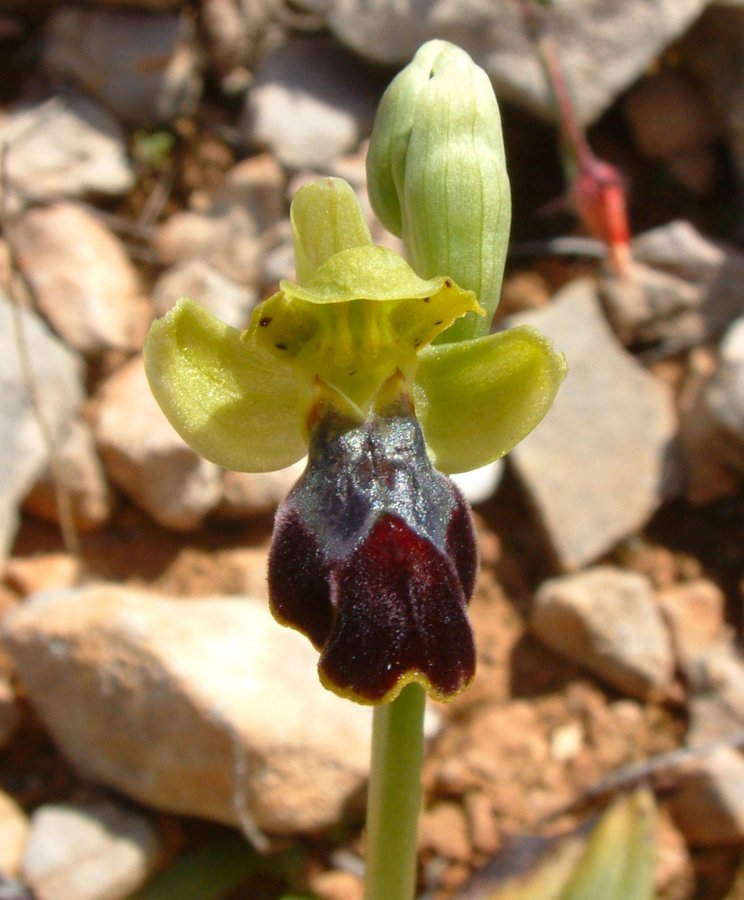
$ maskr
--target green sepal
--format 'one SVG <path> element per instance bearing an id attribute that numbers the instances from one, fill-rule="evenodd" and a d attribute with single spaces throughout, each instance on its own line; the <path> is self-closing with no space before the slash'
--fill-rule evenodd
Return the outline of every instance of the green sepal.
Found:
<path id="1" fill-rule="evenodd" d="M 372 238 L 356 195 L 350 185 L 342 179 L 329 177 L 311 182 L 300 187 L 293 199 L 290 212 L 297 282 L 303 284 L 324 261 L 339 251 L 352 247 L 372 244 Z"/>
<path id="2" fill-rule="evenodd" d="M 238 330 L 220 321 L 195 302 L 184 298 L 167 314 L 152 325 L 144 347 L 145 368 L 152 392 L 164 413 L 180 436 L 200 455 L 226 469 L 257 472 L 280 469 L 300 459 L 306 452 L 301 411 L 305 408 L 303 392 L 290 366 L 283 365 L 275 356 L 255 344 L 242 341 Z"/>
<path id="3" fill-rule="evenodd" d="M 415 407 L 435 466 L 446 474 L 467 471 L 483 466 L 507 453 L 540 422 L 549 409 L 567 370 L 564 356 L 554 350 L 550 341 L 530 326 L 521 326 L 502 332 L 454 344 L 436 344 L 421 351 L 414 387 Z"/>

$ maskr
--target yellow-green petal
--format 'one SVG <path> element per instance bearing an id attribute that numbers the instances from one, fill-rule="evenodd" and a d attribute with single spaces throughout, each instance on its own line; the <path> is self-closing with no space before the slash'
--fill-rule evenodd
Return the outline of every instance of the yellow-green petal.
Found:
<path id="1" fill-rule="evenodd" d="M 339 303 L 359 299 L 382 301 L 425 297 L 434 294 L 444 286 L 445 278 L 441 276 L 425 279 L 419 278 L 409 264 L 394 251 L 378 246 L 369 245 L 347 248 L 326 259 L 301 285 L 284 280 L 280 284 L 280 291 L 288 297 L 304 300 L 311 303 Z"/>
<path id="2" fill-rule="evenodd" d="M 282 365 L 274 355 L 250 342 L 242 341 L 239 331 L 217 319 L 193 301 L 181 300 L 169 313 L 152 325 L 144 349 L 145 367 L 153 394 L 174 428 L 197 453 L 224 468 L 237 471 L 269 471 L 285 467 L 300 459 L 306 451 L 302 428 L 302 404 L 301 389 L 290 367 Z"/>
<path id="3" fill-rule="evenodd" d="M 503 456 L 530 432 L 542 419 L 549 409 L 567 370 L 564 356 L 554 350 L 550 341 L 530 326 L 520 326 L 506 331 L 459 343 L 432 345 L 420 353 L 414 389 L 415 406 L 435 467 L 446 473 L 456 473 L 477 468 Z"/>
<path id="4" fill-rule="evenodd" d="M 379 388 L 399 370 L 406 377 L 413 376 L 417 354 L 462 315 L 470 312 L 483 313 L 474 293 L 460 288 L 448 277 L 421 279 L 400 256 L 384 248 L 369 245 L 348 248 L 325 260 L 301 286 L 282 280 L 279 291 L 255 309 L 244 341 L 254 343 L 294 368 L 308 386 L 319 380 L 331 386 L 356 408 L 361 419 L 368 414 Z"/>

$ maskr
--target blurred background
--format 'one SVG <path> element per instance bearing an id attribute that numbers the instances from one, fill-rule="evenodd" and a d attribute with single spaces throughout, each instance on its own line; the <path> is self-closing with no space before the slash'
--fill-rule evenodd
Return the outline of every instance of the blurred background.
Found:
<path id="1" fill-rule="evenodd" d="M 741 656 L 744 587 L 744 3 L 735 0 L 285 0 L 90 0 L 80 3 L 0 0 L 0 629 L 0 899 L 7 900 L 361 899 L 362 836 L 370 711 L 330 696 L 316 683 L 314 650 L 268 615 L 264 567 L 274 511 L 303 468 L 261 475 L 224 472 L 186 448 L 150 397 L 139 352 L 150 322 L 188 295 L 237 328 L 245 327 L 252 308 L 294 272 L 287 206 L 298 185 L 321 174 L 344 176 L 366 202 L 364 159 L 377 103 L 388 82 L 424 41 L 437 36 L 460 44 L 489 73 L 501 106 L 515 217 L 498 327 L 528 321 L 552 338 L 571 371 L 547 420 L 504 461 L 460 481 L 476 509 L 483 568 L 471 609 L 480 653 L 474 688 L 450 704 L 431 706 L 420 844 L 420 897 L 504 898 L 562 847 L 555 836 L 569 832 L 585 848 L 592 816 L 618 791 L 605 778 L 680 747 L 691 751 L 620 777 L 622 790 L 648 784 L 654 792 L 628 814 L 651 857 L 651 897 L 743 897 L 744 797 L 744 667 Z M 398 244 L 369 214 L 376 242 Z M 564 885 L 541 887 L 535 897 L 565 897 Z"/>

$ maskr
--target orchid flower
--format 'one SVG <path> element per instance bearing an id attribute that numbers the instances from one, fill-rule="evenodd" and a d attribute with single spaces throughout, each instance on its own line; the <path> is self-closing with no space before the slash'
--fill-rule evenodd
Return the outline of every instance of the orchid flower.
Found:
<path id="1" fill-rule="evenodd" d="M 361 704 L 392 701 L 408 682 L 418 682 L 436 699 L 449 699 L 467 687 L 475 674 L 475 649 L 466 609 L 475 585 L 478 555 L 469 508 L 446 473 L 469 471 L 504 455 L 546 415 L 566 369 L 563 357 L 535 330 L 526 326 L 488 335 L 505 249 L 486 225 L 492 219 L 492 201 L 508 209 L 481 158 L 488 123 L 493 130 L 492 109 L 479 86 L 468 139 L 457 137 L 467 130 L 468 103 L 439 105 L 439 112 L 451 113 L 450 142 L 462 164 L 471 159 L 469 178 L 463 176 L 460 192 L 475 191 L 481 198 L 476 212 L 452 228 L 447 246 L 452 262 L 467 260 L 459 286 L 448 265 L 439 270 L 434 263 L 442 248 L 423 239 L 415 192 L 403 198 L 401 226 L 418 243 L 420 263 L 373 244 L 353 189 L 345 181 L 327 177 L 300 188 L 290 207 L 296 266 L 296 282 L 282 281 L 276 293 L 256 307 L 246 332 L 222 323 L 190 299 L 153 324 L 145 346 L 146 369 L 155 398 L 184 440 L 206 459 L 230 470 L 261 472 L 287 467 L 308 453 L 307 469 L 278 511 L 269 561 L 270 607 L 279 621 L 302 631 L 320 651 L 319 675 L 326 687 Z M 426 181 L 426 166 L 442 164 L 430 154 L 428 160 L 419 143 L 426 124 L 388 117 L 383 138 L 396 156 L 394 180 L 374 182 L 390 213 L 418 153 L 417 172 Z M 424 204 L 424 218 L 438 234 L 449 229 L 445 202 Z M 435 41 L 440 51 L 432 57 L 430 44 L 424 66 L 456 49 L 455 67 L 473 80 L 459 50 Z M 487 260 L 490 249 L 501 261 L 473 281 L 476 259 Z M 390 172 L 373 136 L 372 164 Z M 418 72 L 414 93 L 427 88 Z M 450 200 L 459 219 L 466 211 Z M 489 294 L 482 305 L 475 289 Z"/>

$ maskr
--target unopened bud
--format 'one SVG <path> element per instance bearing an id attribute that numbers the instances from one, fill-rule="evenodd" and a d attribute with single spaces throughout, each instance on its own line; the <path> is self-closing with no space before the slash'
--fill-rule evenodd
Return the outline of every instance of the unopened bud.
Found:
<path id="1" fill-rule="evenodd" d="M 372 206 L 385 227 L 402 238 L 411 264 L 421 277 L 447 274 L 462 286 L 475 292 L 488 314 L 484 320 L 470 314 L 454 324 L 442 336 L 443 342 L 461 340 L 487 333 L 498 303 L 510 228 L 511 204 L 498 105 L 488 76 L 461 48 L 437 39 L 422 46 L 410 64 L 394 79 L 382 98 L 374 128 L 367 162 L 368 188 Z"/>

